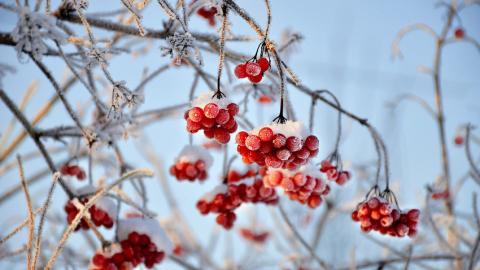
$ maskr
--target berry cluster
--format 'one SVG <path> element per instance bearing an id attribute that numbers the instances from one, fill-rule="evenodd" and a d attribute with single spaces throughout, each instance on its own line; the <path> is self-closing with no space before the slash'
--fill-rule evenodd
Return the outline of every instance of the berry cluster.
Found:
<path id="1" fill-rule="evenodd" d="M 211 139 L 214 138 L 218 143 L 225 144 L 229 142 L 231 133 L 234 133 L 238 127 L 238 125 L 233 116 L 237 115 L 239 108 L 237 104 L 232 103 L 225 99 L 211 99 L 212 95 L 207 93 L 202 95 L 192 102 L 192 108 L 185 113 L 185 118 L 187 122 L 187 131 L 191 133 L 195 133 L 201 130 L 203 130 L 206 137 Z"/>
<path id="2" fill-rule="evenodd" d="M 264 185 L 268 187 L 276 187 L 278 186 L 282 188 L 287 196 L 292 200 L 300 202 L 302 204 L 306 204 L 311 208 L 317 208 L 323 201 L 322 197 L 328 195 L 330 188 L 322 179 L 318 170 L 315 166 L 309 164 L 299 168 L 297 171 L 291 171 L 284 169 L 269 169 L 263 179 Z"/>
<path id="3" fill-rule="evenodd" d="M 321 166 L 320 170 L 321 172 L 326 174 L 327 175 L 327 179 L 335 182 L 339 185 L 343 185 L 344 184 L 349 180 L 351 176 L 349 172 L 339 169 L 335 166 L 328 160 L 325 160 L 321 162 Z"/>
<path id="4" fill-rule="evenodd" d="M 253 243 L 261 244 L 265 243 L 268 239 L 270 235 L 271 234 L 267 231 L 262 231 L 258 232 L 250 229 L 248 228 L 241 228 L 239 232 L 240 232 L 240 234 L 244 239 Z"/>
<path id="5" fill-rule="evenodd" d="M 92 265 L 91 270 L 129 269 L 133 269 L 141 263 L 144 263 L 145 267 L 150 269 L 154 267 L 155 264 L 161 263 L 165 256 L 165 252 L 161 250 L 159 251 L 148 235 L 135 232 L 131 232 L 128 236 L 128 238 L 120 242 L 121 248 L 117 248 L 116 252 L 108 252 L 111 254 L 107 254 L 101 251 L 96 253 L 92 259 Z"/>
<path id="6" fill-rule="evenodd" d="M 407 235 L 410 237 L 414 237 L 417 232 L 417 225 L 420 213 L 419 209 L 412 209 L 406 212 L 402 212 L 393 204 L 381 197 L 377 196 L 374 196 L 358 205 L 356 210 L 352 214 L 352 219 L 357 222 L 360 222 L 361 230 L 364 232 L 368 232 L 372 230 L 395 237 L 403 237 Z"/>
<path id="7" fill-rule="evenodd" d="M 202 197 L 197 203 L 197 208 L 201 214 L 205 215 L 209 213 L 217 213 L 216 222 L 226 229 L 230 229 L 233 225 L 236 218 L 234 211 L 237 208 L 243 203 L 263 203 L 271 205 L 278 203 L 278 196 L 273 188 L 265 187 L 260 179 L 249 178 L 239 183 L 231 184 L 222 184 L 209 193 Z"/>
<path id="8" fill-rule="evenodd" d="M 234 72 L 237 78 L 242 79 L 248 77 L 249 81 L 256 84 L 260 82 L 263 78 L 264 73 L 269 69 L 270 65 L 269 61 L 266 57 L 262 57 L 257 60 L 255 58 L 246 62 L 247 63 L 242 63 L 236 66 Z"/>
<path id="9" fill-rule="evenodd" d="M 196 206 L 201 214 L 206 215 L 209 213 L 214 213 L 218 214 L 216 218 L 217 224 L 221 225 L 226 229 L 230 229 L 236 219 L 236 215 L 233 211 L 241 205 L 241 201 L 240 199 L 233 190 L 230 190 L 230 187 L 224 184 L 218 186 L 212 191 L 204 196 L 197 202 Z"/>
<path id="10" fill-rule="evenodd" d="M 206 150 L 201 147 L 196 146 L 192 145 L 186 145 L 182 150 L 178 158 L 176 159 L 175 164 L 170 167 L 170 171 L 171 175 L 175 176 L 177 180 L 187 180 L 191 182 L 197 179 L 203 181 L 208 177 L 207 171 L 212 163 L 212 158 L 210 154 Z"/>
<path id="11" fill-rule="evenodd" d="M 303 126 L 300 122 L 287 121 L 285 124 L 278 124 L 274 123 L 267 126 L 260 127 L 253 130 L 248 133 L 244 131 L 239 132 L 236 137 L 237 147 L 237 152 L 241 155 L 244 162 L 248 164 L 255 163 L 261 166 L 265 166 L 273 168 L 285 168 L 293 170 L 302 165 L 306 164 L 309 159 L 317 155 L 318 152 L 319 142 L 316 136 L 312 135 L 307 136 Z"/>
<path id="12" fill-rule="evenodd" d="M 114 216 L 110 216 L 108 212 L 103 209 L 98 205 L 94 205 L 88 210 L 92 221 L 94 225 L 98 227 L 103 226 L 109 229 L 113 227 L 113 222 Z M 67 221 L 70 225 L 74 219 L 79 211 L 72 201 L 73 200 L 69 200 L 65 206 L 64 209 L 67 214 Z M 77 232 L 80 228 L 88 231 L 89 227 L 86 219 L 82 217 L 81 221 L 75 229 Z M 83 198 L 78 201 L 85 206 L 88 200 L 87 198 Z M 105 198 L 100 199 L 103 200 L 108 200 L 112 203 L 109 199 Z"/>
<path id="13" fill-rule="evenodd" d="M 217 13 L 217 8 L 214 6 L 209 7 L 211 8 L 207 8 L 205 5 L 197 10 L 197 14 L 201 17 L 207 20 L 210 26 L 212 26 L 212 27 L 216 25 L 215 16 Z"/>
<path id="14" fill-rule="evenodd" d="M 76 165 L 72 165 L 64 164 L 60 169 L 61 174 L 67 176 L 75 177 L 80 181 L 85 179 L 86 178 L 86 174 L 85 172 L 80 166 Z"/>

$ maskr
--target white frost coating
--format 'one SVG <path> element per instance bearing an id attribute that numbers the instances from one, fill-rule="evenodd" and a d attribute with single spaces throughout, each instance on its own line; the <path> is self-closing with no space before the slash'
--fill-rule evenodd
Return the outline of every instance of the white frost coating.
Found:
<path id="1" fill-rule="evenodd" d="M 195 99 L 191 102 L 192 107 L 199 107 L 203 109 L 208 103 L 213 103 L 217 104 L 220 108 L 225 108 L 231 103 L 233 102 L 228 99 L 229 98 L 224 97 L 220 99 L 216 98 L 212 98 L 215 92 L 214 91 L 211 91 L 201 94 Z"/>
<path id="2" fill-rule="evenodd" d="M 116 220 L 115 219 L 117 215 L 117 208 L 115 203 L 111 198 L 103 197 L 102 197 L 95 203 L 95 207 L 107 213 L 112 220 Z M 90 194 L 90 195 L 95 193 L 97 189 L 97 188 L 92 185 L 86 185 L 82 187 L 77 189 L 76 192 L 77 196 L 84 196 Z"/>
<path id="3" fill-rule="evenodd" d="M 117 216 L 117 207 L 114 201 L 110 198 L 102 197 L 95 203 L 95 207 L 103 211 L 108 214 L 109 218 L 110 217 L 114 222 Z"/>
<path id="4" fill-rule="evenodd" d="M 154 219 L 146 218 L 128 218 L 130 219 L 118 220 L 118 236 L 120 241 L 127 239 L 129 234 L 134 231 L 140 234 L 144 234 L 148 235 L 157 248 L 157 251 L 163 251 L 167 254 L 171 254 L 173 247 L 172 243 L 163 229 L 160 224 L 158 220 Z"/>
<path id="5" fill-rule="evenodd" d="M 182 150 L 176 160 L 176 162 L 185 162 L 194 163 L 199 160 L 203 160 L 205 163 L 206 170 L 207 169 L 211 166 L 213 162 L 213 158 L 209 152 L 205 149 L 202 147 L 194 145 L 186 145 Z"/>
<path id="6" fill-rule="evenodd" d="M 309 135 L 303 123 L 303 122 L 296 121 L 292 121 L 288 120 L 287 122 L 283 124 L 277 123 L 273 123 L 266 125 L 260 126 L 256 128 L 249 132 L 251 134 L 258 135 L 259 132 L 261 128 L 267 127 L 271 128 L 275 135 L 276 134 L 278 133 L 282 134 L 288 138 L 288 137 L 292 136 L 299 137 L 299 138 L 304 139 Z"/>
<path id="7" fill-rule="evenodd" d="M 96 192 L 96 188 L 92 185 L 88 185 L 90 184 L 86 185 L 77 189 L 76 192 L 77 196 L 84 196 L 88 194 L 90 194 L 90 195 Z"/>
<path id="8" fill-rule="evenodd" d="M 200 199 L 205 201 L 210 202 L 214 199 L 217 194 L 226 193 L 228 188 L 227 185 L 223 184 L 217 185 L 214 189 L 209 192 L 205 193 Z"/>
<path id="9" fill-rule="evenodd" d="M 66 36 L 56 28 L 56 22 L 54 18 L 37 12 L 31 12 L 27 6 L 17 11 L 19 19 L 18 20 L 16 26 L 11 33 L 13 41 L 17 42 L 16 43 L 17 56 L 20 60 L 25 53 L 31 53 L 34 58 L 38 60 L 41 60 L 43 54 L 48 53 L 48 47 L 44 40 L 50 39 L 60 43 L 65 42 Z"/>
<path id="10" fill-rule="evenodd" d="M 322 178 L 322 174 L 318 167 L 313 164 L 310 162 L 302 166 L 298 169 L 298 172 L 302 172 L 303 174 L 308 175 L 315 178 Z"/>

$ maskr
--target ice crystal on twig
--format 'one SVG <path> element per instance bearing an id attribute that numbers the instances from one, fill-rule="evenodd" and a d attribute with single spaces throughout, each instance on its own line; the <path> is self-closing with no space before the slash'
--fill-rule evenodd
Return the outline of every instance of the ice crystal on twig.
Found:
<path id="1" fill-rule="evenodd" d="M 126 82 L 124 81 L 118 81 L 113 84 L 112 97 L 112 101 L 111 108 L 114 113 L 114 118 L 118 118 L 121 114 L 121 111 L 124 105 L 125 105 L 134 110 L 141 104 L 144 102 L 144 97 L 142 92 L 135 92 L 131 91 L 125 86 Z"/>
<path id="2" fill-rule="evenodd" d="M 202 65 L 202 59 L 198 48 L 194 46 L 195 38 L 189 33 L 181 33 L 177 32 L 172 36 L 166 38 L 167 43 L 167 47 L 161 47 L 162 53 L 163 56 L 170 55 L 179 65 L 183 59 L 187 59 L 193 55 L 198 62 Z"/>
<path id="3" fill-rule="evenodd" d="M 19 18 L 16 26 L 11 33 L 12 37 L 16 44 L 17 55 L 19 59 L 22 59 L 24 53 L 29 53 L 36 59 L 40 60 L 43 54 L 47 53 L 48 49 L 45 39 L 50 39 L 59 43 L 63 43 L 66 39 L 64 34 L 57 30 L 55 24 L 53 17 L 49 17 L 37 12 L 32 12 L 26 7 L 18 11 Z"/>

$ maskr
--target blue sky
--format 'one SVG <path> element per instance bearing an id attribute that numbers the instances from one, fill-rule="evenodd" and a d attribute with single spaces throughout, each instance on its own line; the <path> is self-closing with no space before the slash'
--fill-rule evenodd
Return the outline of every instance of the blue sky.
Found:
<path id="1" fill-rule="evenodd" d="M 435 7 L 436 1 L 294 1 L 272 1 L 272 20 L 271 38 L 278 41 L 284 29 L 300 32 L 305 38 L 288 61 L 303 83 L 314 89 L 328 89 L 337 95 L 344 108 L 367 119 L 380 131 L 389 149 L 393 182 L 401 184 L 397 194 L 403 207 L 421 206 L 425 191 L 424 186 L 441 174 L 438 136 L 435 123 L 419 105 L 406 101 L 392 114 L 385 105 L 400 94 L 412 93 L 421 97 L 434 106 L 432 78 L 416 69 L 421 65 L 429 67 L 433 64 L 434 43 L 431 37 L 419 31 L 410 34 L 399 44 L 405 58 L 391 61 L 391 45 L 398 31 L 404 26 L 418 22 L 429 24 L 436 32 L 440 31 L 445 15 L 444 9 Z M 468 122 L 480 126 L 480 68 L 480 52 L 473 46 L 462 41 L 445 47 L 441 73 L 452 176 L 455 181 L 467 171 L 468 167 L 463 149 L 455 147 L 452 142 L 457 126 Z M 32 63 L 19 64 L 13 47 L 0 46 L 0 62 L 17 66 L 17 73 L 4 78 L 3 85 L 8 94 L 18 102 L 32 79 L 39 81 L 39 89 L 26 110 L 27 115 L 32 116 L 54 92 L 51 86 Z M 191 70 L 180 68 L 167 71 L 148 84 L 145 90 L 146 101 L 141 111 L 187 102 L 189 89 L 193 78 Z M 214 222 L 211 216 L 201 218 L 194 206 L 198 197 L 215 185 L 220 170 L 221 156 L 215 155 L 216 165 L 212 168 L 210 181 L 202 185 L 177 182 L 169 176 L 170 183 L 188 220 L 202 229 L 199 238 L 206 241 Z M 153 124 L 145 129 L 152 147 L 168 166 L 188 139 L 180 116 Z M 171 60 L 161 56 L 159 48 L 165 43 L 155 39 L 151 44 L 152 49 L 147 56 L 133 57 L 127 53 L 112 60 L 109 68 L 114 78 L 125 80 L 131 89 L 139 83 L 144 67 L 151 71 Z M 343 261 L 336 250 L 347 244 L 346 250 L 372 244 L 357 236 L 359 229 L 345 217 L 337 217 L 329 226 L 319 249 L 326 257 L 336 261 Z M 341 150 L 343 159 L 357 163 L 369 162 L 375 158 L 375 151 L 365 128 L 344 118 L 344 139 Z M 320 104 L 316 113 L 315 133 L 320 138 L 321 148 L 320 157 L 328 154 L 334 142 L 336 113 Z M 24 198 L 20 194 L 0 206 L 1 219 L 0 232 L 16 223 L 4 218 L 13 216 L 20 220 L 26 214 L 13 209 L 24 209 Z M 480 41 L 480 6 L 465 9 L 460 15 L 467 34 Z M 169 212 L 156 180 L 149 181 L 151 209 L 163 216 Z M 129 162 L 140 167 L 149 166 L 135 149 L 139 138 L 118 142 Z M 299 119 L 307 120 L 310 100 L 289 86 L 290 95 Z M 154 0 L 143 16 L 145 26 L 158 29 L 165 16 Z M 266 20 L 263 1 L 243 0 L 236 2 L 243 7 L 262 25 Z M 60 124 L 71 124 L 62 107 L 58 105 L 38 127 L 47 128 Z M 0 9 L 0 31 L 7 32 L 12 31 L 17 16 Z M 260 124 L 273 117 L 277 107 L 268 106 L 250 115 Z M 44 58 L 58 80 L 64 79 L 66 73 L 64 65 L 56 59 Z M 78 84 L 67 94 L 76 105 L 86 101 L 85 89 Z M 19 183 L 15 170 L 0 178 L 0 191 Z M 238 34 L 254 34 L 238 17 L 232 16 L 232 30 Z M 120 9 L 120 0 L 92 4 L 92 11 Z M 355 185 L 355 177 L 340 193 L 339 203 L 350 201 Z M 253 42 L 226 45 L 247 54 L 253 53 L 257 45 Z M 33 196 L 40 202 L 46 192 L 48 180 L 32 187 Z M 0 130 L 4 130 L 11 116 L 6 107 L 0 103 Z M 458 199 L 460 207 L 467 205 L 471 195 L 468 191 L 479 187 L 467 182 L 464 188 L 465 195 Z M 217 57 L 205 54 L 205 70 L 215 73 Z M 190 26 L 197 30 L 213 32 L 204 21 L 194 17 Z M 28 176 L 45 166 L 42 160 L 25 164 Z M 57 189 L 53 208 L 60 211 L 66 197 Z M 26 154 L 35 146 L 27 139 L 18 150 L 18 154 Z M 308 237 L 311 227 L 301 231 Z M 312 214 L 317 215 L 323 210 L 321 206 Z M 335 227 L 337 223 L 343 224 L 343 231 Z M 198 91 L 207 91 L 206 86 L 202 84 Z M 197 134 L 194 142 L 204 141 Z M 236 223 L 247 224 L 244 217 Z M 105 36 L 106 32 L 98 31 L 97 36 Z M 83 33 L 81 28 L 75 27 L 77 33 Z M 57 145 L 50 140 L 47 145 Z M 97 177 L 103 170 L 96 170 Z M 268 212 L 261 206 L 261 213 Z M 159 269 L 171 269 L 164 265 Z"/>

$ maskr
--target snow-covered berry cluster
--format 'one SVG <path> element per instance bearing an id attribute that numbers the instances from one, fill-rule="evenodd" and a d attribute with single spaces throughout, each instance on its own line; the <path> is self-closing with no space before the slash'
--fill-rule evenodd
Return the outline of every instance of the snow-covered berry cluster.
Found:
<path id="1" fill-rule="evenodd" d="M 321 162 L 321 166 L 320 170 L 321 172 L 326 174 L 328 180 L 336 182 L 338 185 L 342 185 L 346 183 L 350 178 L 351 177 L 350 172 L 339 169 L 335 166 L 328 160 L 325 160 Z"/>
<path id="2" fill-rule="evenodd" d="M 271 234 L 267 231 L 260 231 L 247 228 L 241 228 L 239 231 L 241 237 L 250 242 L 257 244 L 261 244 L 265 243 L 268 239 L 270 235 Z"/>
<path id="3" fill-rule="evenodd" d="M 192 101 L 192 108 L 185 113 L 185 118 L 187 122 L 187 131 L 191 133 L 195 133 L 203 129 L 206 138 L 214 138 L 218 143 L 225 144 L 230 141 L 230 134 L 236 132 L 238 125 L 234 118 L 237 114 L 239 110 L 239 106 L 225 98 L 220 99 L 212 98 L 213 92 L 201 94 L 197 99 Z"/>
<path id="4" fill-rule="evenodd" d="M 92 222 L 95 226 L 99 227 L 103 226 L 108 229 L 112 228 L 117 215 L 117 208 L 115 202 L 111 199 L 106 197 L 102 197 L 91 207 L 88 210 L 89 215 Z M 84 205 L 88 202 L 89 196 L 87 196 L 95 193 L 96 189 L 94 186 L 90 185 L 86 185 L 75 192 L 79 198 L 78 203 Z M 64 209 L 67 214 L 67 221 L 70 225 L 74 219 L 79 211 L 75 204 L 74 200 L 78 199 L 72 199 L 67 202 Z M 89 229 L 89 225 L 86 219 L 82 218 L 75 230 L 76 232 L 80 229 L 87 230 Z"/>
<path id="5" fill-rule="evenodd" d="M 207 170 L 211 167 L 213 160 L 212 156 L 206 150 L 201 147 L 193 145 L 186 145 L 182 150 L 179 155 L 175 161 L 175 164 L 170 167 L 170 173 L 178 180 L 187 180 L 192 182 L 196 180 L 204 181 L 208 176 Z"/>
<path id="6" fill-rule="evenodd" d="M 255 84 L 260 82 L 263 78 L 265 72 L 269 69 L 270 65 L 269 61 L 266 57 L 262 57 L 257 60 L 257 59 L 250 60 L 244 63 L 237 65 L 234 71 L 236 77 L 240 79 L 247 78 L 249 79 L 249 81 Z"/>
<path id="7" fill-rule="evenodd" d="M 210 26 L 212 26 L 212 27 L 216 25 L 215 15 L 217 14 L 217 7 L 213 6 L 201 6 L 197 11 L 197 15 L 207 20 Z"/>
<path id="8" fill-rule="evenodd" d="M 286 169 L 279 169 L 269 168 L 266 174 L 263 178 L 264 185 L 268 187 L 281 187 L 286 195 L 292 200 L 300 202 L 302 204 L 306 204 L 311 208 L 317 208 L 323 201 L 322 197 L 328 195 L 330 188 L 321 177 L 322 176 L 315 165 L 307 164 L 295 171 L 291 171 Z"/>
<path id="9" fill-rule="evenodd" d="M 86 174 L 85 172 L 80 166 L 76 165 L 71 165 L 65 164 L 61 166 L 60 171 L 62 175 L 67 176 L 75 177 L 79 180 L 81 181 L 85 179 L 86 178 Z"/>
<path id="10" fill-rule="evenodd" d="M 264 203 L 270 205 L 278 204 L 278 197 L 274 188 L 264 187 L 262 180 L 251 177 L 240 182 L 219 185 L 213 190 L 202 197 L 197 203 L 197 209 L 204 215 L 211 213 L 218 214 L 215 221 L 226 229 L 230 229 L 233 225 L 236 218 L 234 211 L 236 209 L 243 203 Z"/>
<path id="11" fill-rule="evenodd" d="M 306 130 L 301 122 L 288 121 L 284 124 L 274 123 L 259 127 L 249 132 L 241 131 L 236 135 L 237 149 L 238 153 L 242 156 L 243 161 L 248 164 L 255 163 L 261 166 L 265 166 L 273 168 L 286 168 L 292 170 L 297 168 L 301 165 L 306 164 L 309 159 L 317 155 L 319 144 L 318 138 L 313 135 L 308 135 Z"/>
<path id="12" fill-rule="evenodd" d="M 383 198 L 378 196 L 373 196 L 364 202 L 360 203 L 357 207 L 355 211 L 352 212 L 352 219 L 360 224 L 362 232 L 377 231 L 384 235 L 387 234 L 394 237 L 402 237 L 406 236 L 413 237 L 417 234 L 417 225 L 420 213 L 419 209 L 413 209 L 403 212 L 394 205 Z"/>
<path id="13" fill-rule="evenodd" d="M 170 254 L 173 246 L 158 222 L 154 219 L 134 218 L 119 221 L 118 230 L 119 243 L 116 243 L 107 248 L 106 251 L 101 250 L 96 253 L 92 259 L 89 270 L 133 269 L 143 263 L 146 268 L 150 269 L 162 262 L 166 254 Z"/>

